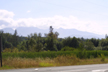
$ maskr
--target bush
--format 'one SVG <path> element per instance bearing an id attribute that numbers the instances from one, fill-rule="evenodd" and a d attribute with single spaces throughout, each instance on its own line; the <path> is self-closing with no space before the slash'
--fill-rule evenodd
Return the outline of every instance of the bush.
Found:
<path id="1" fill-rule="evenodd" d="M 78 56 L 78 58 L 82 59 L 87 58 L 87 54 L 86 50 L 82 50 L 84 51 L 79 51 Z"/>
<path id="2" fill-rule="evenodd" d="M 104 46 L 103 48 L 102 46 L 102 50 L 108 50 L 108 46 Z"/>
<path id="3" fill-rule="evenodd" d="M 101 54 L 101 61 L 105 61 L 105 57 L 104 54 Z"/>
<path id="4" fill-rule="evenodd" d="M 75 48 L 70 47 L 66 46 L 62 48 L 61 51 L 74 51 Z"/>
<path id="5" fill-rule="evenodd" d="M 73 54 L 77 56 L 75 57 L 82 58 L 80 59 L 85 58 L 91 58 L 91 56 L 95 58 L 96 58 L 100 55 L 103 54 L 104 56 L 108 56 L 108 51 L 90 51 L 82 50 L 84 51 L 75 50 L 73 51 L 59 51 L 55 52 L 57 51 L 53 51 L 39 52 L 16 52 L 16 51 L 11 53 L 9 52 L 3 52 L 2 55 L 3 58 L 14 57 L 27 58 L 48 58 L 46 57 L 51 58 L 57 58 L 55 57 L 60 56 L 64 55 L 64 56 Z"/>

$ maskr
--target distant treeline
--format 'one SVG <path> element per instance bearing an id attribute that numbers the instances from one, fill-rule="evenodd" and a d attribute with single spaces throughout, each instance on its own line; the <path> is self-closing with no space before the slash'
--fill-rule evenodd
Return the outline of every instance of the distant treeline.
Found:
<path id="1" fill-rule="evenodd" d="M 93 38 L 89 39 L 84 39 L 83 37 L 81 38 L 72 37 L 62 38 L 58 38 L 59 33 L 57 32 L 54 33 L 53 31 L 53 27 L 51 26 L 50 25 L 49 33 L 44 35 L 46 36 L 44 37 L 42 37 L 41 33 L 38 34 L 36 33 L 28 35 L 28 37 L 18 36 L 17 34 L 17 30 L 15 30 L 14 34 L 6 33 L 5 33 L 2 31 L 0 31 L 0 35 L 2 38 L 2 45 L 3 51 L 10 51 L 12 52 L 13 50 L 22 51 L 39 52 L 42 51 L 67 51 L 82 50 L 108 50 L 108 36 L 106 35 L 105 39 L 97 39 Z"/>

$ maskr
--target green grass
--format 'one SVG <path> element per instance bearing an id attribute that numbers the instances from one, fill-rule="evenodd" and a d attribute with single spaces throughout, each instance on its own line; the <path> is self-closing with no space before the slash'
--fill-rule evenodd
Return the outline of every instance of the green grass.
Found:
<path id="1" fill-rule="evenodd" d="M 108 63 L 108 59 L 106 58 L 103 62 L 102 58 L 98 58 L 88 59 L 80 59 L 73 55 L 71 56 L 67 55 L 69 56 L 59 56 L 55 58 L 52 59 L 48 58 L 43 58 L 45 59 L 41 58 L 37 58 L 33 59 L 29 58 L 9 58 L 3 59 L 3 67 L 0 67 L 0 70 L 7 69 L 12 69 L 23 68 L 27 68 L 42 67 L 46 67 L 59 66 L 63 66 L 76 65 L 80 65 L 93 64 L 97 64 Z"/>
<path id="2" fill-rule="evenodd" d="M 25 52 L 11 53 L 2 53 L 3 57 L 4 58 L 11 57 L 16 58 L 14 57 L 27 58 L 48 58 L 46 57 L 50 58 L 54 58 L 58 56 L 58 55 L 62 55 L 71 54 L 73 52 L 63 52 L 59 51 L 57 52 L 51 51 L 53 52 Z"/>
<path id="3" fill-rule="evenodd" d="M 34 53 L 30 52 L 26 52 L 12 53 L 3 53 L 3 57 L 4 55 L 2 62 L 3 60 L 3 67 L 0 67 L 0 70 L 5 69 L 21 68 L 26 68 L 39 67 L 43 67 L 58 66 L 63 66 L 76 65 L 80 65 L 91 64 L 95 64 L 108 63 L 108 58 L 105 58 L 107 57 L 103 54 L 101 54 L 105 52 L 99 52 L 99 53 L 95 51 L 91 51 L 77 52 L 78 51 L 74 52 L 68 51 L 66 52 L 32 52 Z M 88 56 L 92 56 L 90 58 L 82 59 L 77 57 L 77 55 L 81 54 L 79 53 L 83 53 L 80 55 L 83 56 L 84 54 L 88 54 L 84 56 L 84 57 L 88 55 Z M 98 58 L 93 58 L 95 57 L 90 55 L 94 55 L 97 54 L 98 56 Z M 98 54 L 101 53 L 100 55 Z M 106 52 L 105 54 L 107 54 Z M 72 53 L 74 54 L 71 54 Z M 38 55 L 35 55 L 36 54 Z M 52 56 L 54 57 L 51 57 Z"/>
<path id="4" fill-rule="evenodd" d="M 7 69 L 13 69 L 13 67 L 6 65 L 2 65 L 4 66 L 0 67 L 0 70 Z"/>
<path id="5" fill-rule="evenodd" d="M 103 55 L 108 56 L 108 51 L 59 51 L 57 52 L 53 51 L 49 51 L 47 52 L 24 52 L 10 53 L 6 52 L 2 53 L 2 57 L 5 58 L 11 57 L 16 58 L 16 57 L 25 58 L 48 58 L 46 57 L 50 58 L 54 58 L 58 56 L 65 55 L 69 55 L 73 54 L 77 56 L 79 58 L 92 58 L 90 57 L 95 58 L 99 56 L 97 55 L 105 54 Z"/>
<path id="6" fill-rule="evenodd" d="M 25 68 L 38 67 L 42 67 L 57 66 L 62 66 L 77 65 L 92 64 L 108 63 L 108 51 L 87 51 L 83 50 L 85 51 L 56 51 L 58 52 L 54 51 L 38 52 L 11 52 L 13 53 L 9 52 L 4 52 L 2 53 L 3 61 L 2 59 L 3 63 L 3 67 L 0 67 L 0 69 L 6 69 L 21 68 Z"/>

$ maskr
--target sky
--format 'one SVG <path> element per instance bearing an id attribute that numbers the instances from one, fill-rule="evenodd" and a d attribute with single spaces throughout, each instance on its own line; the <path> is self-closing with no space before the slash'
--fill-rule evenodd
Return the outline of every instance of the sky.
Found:
<path id="1" fill-rule="evenodd" d="M 108 34 L 108 0 L 0 0 L 0 29 L 7 28 L 12 28 L 14 29 L 18 27 L 36 27 L 42 29 L 48 29 L 50 25 L 51 26 L 55 29 L 61 28 L 68 29 L 77 29 L 77 30 L 89 32 L 102 35 Z"/>

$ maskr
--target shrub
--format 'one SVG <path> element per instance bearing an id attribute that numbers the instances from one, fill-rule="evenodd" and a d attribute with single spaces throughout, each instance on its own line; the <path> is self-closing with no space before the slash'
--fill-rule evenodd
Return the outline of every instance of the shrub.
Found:
<path id="1" fill-rule="evenodd" d="M 74 51 L 75 48 L 70 47 L 66 46 L 62 48 L 61 51 Z"/>
<path id="2" fill-rule="evenodd" d="M 78 58 L 82 59 L 87 58 L 87 54 L 86 50 L 82 50 L 84 51 L 79 51 L 78 56 Z"/>
<path id="3" fill-rule="evenodd" d="M 14 57 L 27 58 L 48 58 L 46 57 L 51 58 L 57 58 L 55 57 L 60 56 L 64 55 L 64 56 L 73 54 L 77 56 L 75 57 L 82 58 L 80 59 L 85 58 L 91 58 L 91 56 L 95 58 L 97 58 L 99 55 L 104 54 L 104 56 L 108 56 L 108 51 L 88 51 L 84 50 L 80 51 L 79 50 L 76 50 L 72 51 L 59 51 L 55 52 L 57 51 L 53 51 L 39 52 L 3 52 L 2 55 L 3 58 Z"/>
<path id="4" fill-rule="evenodd" d="M 101 61 L 105 61 L 105 57 L 104 54 L 101 54 Z"/>

